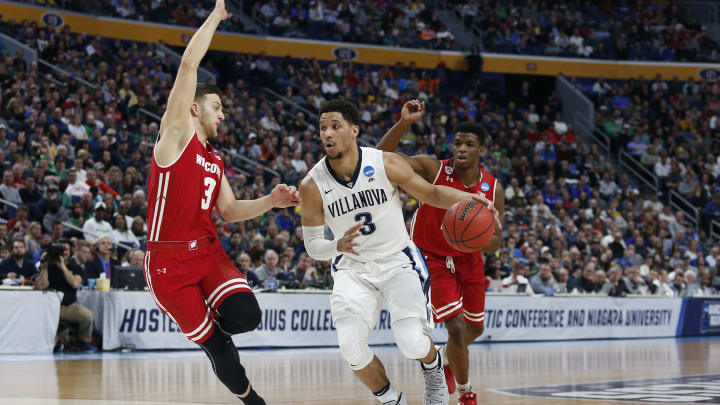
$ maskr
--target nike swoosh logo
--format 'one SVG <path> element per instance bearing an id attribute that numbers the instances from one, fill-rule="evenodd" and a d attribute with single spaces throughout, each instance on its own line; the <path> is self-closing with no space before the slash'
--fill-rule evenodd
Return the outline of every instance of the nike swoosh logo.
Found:
<path id="1" fill-rule="evenodd" d="M 331 190 L 325 190 L 324 192 L 326 195 L 333 191 L 333 189 L 329 189 Z"/>

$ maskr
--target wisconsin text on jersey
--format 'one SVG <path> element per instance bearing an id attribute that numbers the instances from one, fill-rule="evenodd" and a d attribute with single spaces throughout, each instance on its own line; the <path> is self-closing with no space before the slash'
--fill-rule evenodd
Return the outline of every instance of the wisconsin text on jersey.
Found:
<path id="1" fill-rule="evenodd" d="M 345 196 L 333 202 L 327 206 L 328 210 L 333 218 L 339 215 L 344 215 L 357 209 L 384 203 L 388 201 L 388 199 L 384 189 L 373 189 L 369 190 L 363 190 L 354 193 L 349 196 Z"/>
<path id="2" fill-rule="evenodd" d="M 215 174 L 219 175 L 220 174 L 220 170 L 218 164 L 209 162 L 207 162 L 205 158 L 202 156 L 198 154 L 197 156 L 196 154 L 196 163 L 202 167 L 205 169 L 203 170 L 210 172 L 211 174 Z"/>

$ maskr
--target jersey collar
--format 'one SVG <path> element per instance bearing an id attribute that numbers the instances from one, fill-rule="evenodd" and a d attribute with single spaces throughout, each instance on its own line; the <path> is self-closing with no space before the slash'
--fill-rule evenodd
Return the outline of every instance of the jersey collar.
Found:
<path id="1" fill-rule="evenodd" d="M 359 175 L 362 162 L 362 148 L 358 145 L 358 160 L 356 168 L 352 178 L 348 181 L 341 179 L 334 171 L 331 166 L 328 157 L 325 158 L 325 163 L 327 168 L 329 172 L 336 182 L 348 188 L 352 189 L 354 185 L 355 185 Z"/>

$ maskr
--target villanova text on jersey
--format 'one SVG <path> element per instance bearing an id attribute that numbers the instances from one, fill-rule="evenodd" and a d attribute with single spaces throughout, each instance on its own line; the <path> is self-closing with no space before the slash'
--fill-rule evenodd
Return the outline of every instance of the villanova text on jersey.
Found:
<path id="1" fill-rule="evenodd" d="M 366 190 L 361 190 L 352 194 L 349 196 L 345 196 L 329 204 L 327 208 L 333 218 L 340 215 L 345 215 L 358 209 L 381 204 L 387 202 L 388 200 L 385 190 L 381 188 L 376 189 Z"/>

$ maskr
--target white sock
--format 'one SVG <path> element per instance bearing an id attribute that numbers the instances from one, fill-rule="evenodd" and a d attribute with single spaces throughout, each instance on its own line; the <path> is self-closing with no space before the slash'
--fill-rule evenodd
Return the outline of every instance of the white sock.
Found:
<path id="1" fill-rule="evenodd" d="M 439 365 L 439 361 L 440 355 L 439 357 L 439 352 L 436 351 L 436 355 L 434 359 L 429 363 L 422 363 L 421 361 L 422 367 L 426 370 L 430 370 L 438 367 Z"/>
<path id="2" fill-rule="evenodd" d="M 399 395 L 397 391 L 392 387 L 389 382 L 388 385 L 379 391 L 373 393 L 380 402 L 380 403 L 384 403 L 393 401 L 397 401 L 399 399 Z"/>
<path id="3" fill-rule="evenodd" d="M 472 387 L 470 383 L 469 382 L 465 384 L 457 384 L 457 389 L 461 395 L 472 390 Z"/>
<path id="4" fill-rule="evenodd" d="M 437 350 L 442 353 L 441 354 L 442 362 L 443 366 L 448 366 L 449 364 L 449 360 L 446 351 L 446 346 L 437 346 Z"/>

